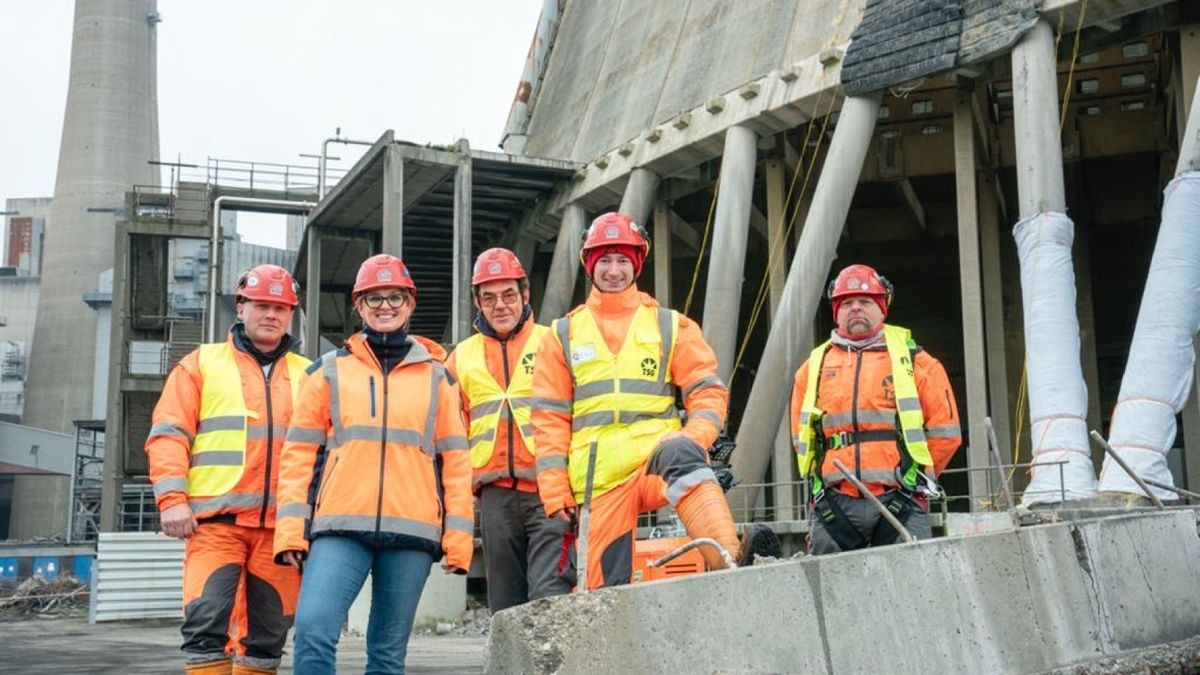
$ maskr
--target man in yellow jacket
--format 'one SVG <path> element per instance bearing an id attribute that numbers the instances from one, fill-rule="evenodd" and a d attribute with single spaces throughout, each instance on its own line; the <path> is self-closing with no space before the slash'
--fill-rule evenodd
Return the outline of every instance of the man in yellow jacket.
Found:
<path id="1" fill-rule="evenodd" d="M 153 413 L 153 424 L 145 447 L 164 534 L 185 540 L 182 647 L 186 657 L 186 672 L 193 675 L 273 673 L 278 666 L 295 609 L 300 580 L 296 570 L 274 564 L 272 555 L 279 459 L 296 396 L 310 361 L 289 351 L 299 342 L 287 333 L 298 298 L 298 287 L 288 272 L 276 265 L 259 265 L 242 275 L 236 289 L 237 320 L 224 343 L 207 344 L 183 358 L 171 373 Z M 244 610 L 245 634 L 231 640 L 230 629 L 235 606 Z M 228 643 L 234 652 L 232 660 L 226 652 Z"/>

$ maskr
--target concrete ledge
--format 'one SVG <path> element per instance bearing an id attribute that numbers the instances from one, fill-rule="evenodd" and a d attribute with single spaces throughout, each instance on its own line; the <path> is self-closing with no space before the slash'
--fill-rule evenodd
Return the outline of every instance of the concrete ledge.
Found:
<path id="1" fill-rule="evenodd" d="M 875 549 L 547 599 L 498 613 L 493 619 L 486 663 L 491 673 L 698 672 L 878 672 L 899 657 L 936 672 L 1028 673 L 1200 634 L 1200 540 L 1194 513 L 1178 512 L 1127 515 Z"/>

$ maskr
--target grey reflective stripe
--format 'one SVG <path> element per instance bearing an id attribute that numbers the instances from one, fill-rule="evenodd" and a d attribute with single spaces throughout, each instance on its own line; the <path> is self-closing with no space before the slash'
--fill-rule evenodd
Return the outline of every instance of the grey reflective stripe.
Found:
<path id="1" fill-rule="evenodd" d="M 262 506 L 263 495 L 260 491 L 250 493 L 230 493 L 213 497 L 197 498 L 189 498 L 189 504 L 194 512 L 206 512 L 229 508 L 253 508 Z M 275 495 L 271 494 L 268 499 L 268 507 L 275 505 Z"/>
<path id="2" fill-rule="evenodd" d="M 658 370 L 658 381 L 661 383 L 666 381 L 668 367 L 670 354 L 673 348 L 674 333 L 673 328 L 672 310 L 660 307 L 657 311 L 657 315 L 661 338 L 661 345 L 660 366 Z"/>
<path id="3" fill-rule="evenodd" d="M 495 437 L 495 429 L 493 428 L 471 437 L 469 438 L 469 445 L 474 446 L 479 443 L 484 442 L 493 441 Z"/>
<path id="4" fill-rule="evenodd" d="M 807 444 L 798 437 L 796 437 L 794 441 L 796 454 L 803 456 L 808 452 Z"/>
<path id="5" fill-rule="evenodd" d="M 472 486 L 474 490 L 482 486 L 502 479 L 509 480 L 510 473 L 505 470 L 476 474 L 473 478 Z M 530 481 L 536 481 L 537 475 L 534 470 L 526 468 L 516 468 L 512 475 L 519 479 Z"/>
<path id="6" fill-rule="evenodd" d="M 531 424 L 524 424 L 519 427 L 521 432 L 523 436 L 528 437 L 532 436 L 534 433 L 534 426 Z"/>
<path id="7" fill-rule="evenodd" d="M 326 438 L 326 434 L 324 430 L 298 427 L 292 427 L 287 430 L 286 440 L 289 442 L 301 443 L 320 444 L 324 442 Z"/>
<path id="8" fill-rule="evenodd" d="M 682 394 L 685 399 L 694 391 L 712 387 L 719 387 L 727 390 L 727 386 L 718 375 L 710 375 L 704 377 L 689 385 L 682 390 Z"/>
<path id="9" fill-rule="evenodd" d="M 427 454 L 434 455 L 436 451 L 435 440 L 435 427 L 439 398 L 439 388 L 440 380 L 446 376 L 444 368 L 440 363 L 432 362 L 432 374 L 430 378 L 431 388 L 429 399 L 429 406 L 423 438 L 421 444 L 422 448 L 426 450 Z"/>
<path id="10" fill-rule="evenodd" d="M 716 482 L 716 477 L 711 467 L 705 466 L 696 469 L 680 477 L 670 484 L 667 491 L 667 498 L 670 504 L 674 507 L 678 502 L 691 488 L 704 482 Z"/>
<path id="11" fill-rule="evenodd" d="M 516 468 L 514 471 L 514 475 L 520 479 L 532 481 L 536 481 L 537 475 L 535 470 L 527 468 Z"/>
<path id="12" fill-rule="evenodd" d="M 306 503 L 287 503 L 278 507 L 276 518 L 299 517 L 307 519 L 311 517 L 312 511 L 311 506 Z"/>
<path id="13" fill-rule="evenodd" d="M 252 425 L 247 428 L 247 439 L 252 440 L 259 440 L 267 438 L 267 426 L 263 425 Z M 284 440 L 287 433 L 287 427 L 282 425 L 274 425 L 270 427 L 273 440 Z"/>
<path id="14" fill-rule="evenodd" d="M 153 425 L 150 430 L 148 436 L 152 438 L 157 436 L 176 437 L 186 438 L 191 443 L 194 437 L 185 430 L 174 423 L 166 422 L 161 422 Z"/>
<path id="15" fill-rule="evenodd" d="M 905 439 L 906 443 L 920 443 L 926 441 L 926 435 L 924 429 L 910 429 L 905 431 Z"/>
<path id="16" fill-rule="evenodd" d="M 642 421 L 657 419 L 662 419 L 667 420 L 674 419 L 678 420 L 679 416 L 676 408 L 673 406 L 667 410 L 659 414 L 636 411 L 621 411 L 618 420 L 620 424 L 631 424 Z"/>
<path id="17" fill-rule="evenodd" d="M 497 413 L 502 409 L 505 402 L 501 399 L 491 401 L 487 401 L 471 407 L 468 413 L 471 418 L 478 418 Z"/>
<path id="18" fill-rule="evenodd" d="M 554 412 L 568 414 L 572 413 L 572 406 L 570 401 L 558 399 L 553 399 L 537 397 L 532 400 L 532 407 L 534 411 L 547 412 Z"/>
<path id="19" fill-rule="evenodd" d="M 613 411 L 601 411 L 575 416 L 572 420 L 572 431 L 579 431 L 588 427 L 615 423 L 615 415 Z"/>
<path id="20" fill-rule="evenodd" d="M 898 398 L 897 401 L 898 409 L 903 412 L 907 412 L 921 409 L 921 407 L 919 399 L 909 397 L 907 398 Z"/>
<path id="21" fill-rule="evenodd" d="M 330 353 L 328 359 L 324 361 L 323 373 L 329 387 L 330 417 L 334 433 L 334 439 L 339 438 L 342 433 L 342 418 L 340 412 L 340 396 L 338 382 L 338 373 L 335 354 Z"/>
<path id="22" fill-rule="evenodd" d="M 334 439 L 335 446 L 340 446 L 352 440 L 380 442 L 384 440 L 384 428 L 367 425 L 354 425 L 344 428 Z M 411 430 L 393 427 L 388 427 L 386 431 L 386 441 L 393 443 L 421 446 L 422 436 L 416 432 Z"/>
<path id="23" fill-rule="evenodd" d="M 574 397 L 576 402 L 594 397 L 613 393 L 615 389 L 614 381 L 610 380 L 601 380 L 575 386 Z"/>
<path id="24" fill-rule="evenodd" d="M 803 426 L 809 423 L 810 413 L 806 411 L 801 411 L 799 426 Z"/>
<path id="25" fill-rule="evenodd" d="M 241 466 L 244 462 L 244 452 L 240 451 L 208 451 L 210 452 L 193 453 L 190 457 L 190 466 L 194 467 L 205 466 Z"/>
<path id="26" fill-rule="evenodd" d="M 860 480 L 865 483 L 874 483 L 892 485 L 896 485 L 896 480 L 895 471 L 891 470 L 871 469 L 870 470 L 864 469 L 859 472 Z M 827 485 L 831 485 L 844 481 L 842 474 L 835 469 L 831 472 L 824 472 L 822 475 L 823 482 Z"/>
<path id="27" fill-rule="evenodd" d="M 927 427 L 925 431 L 927 438 L 956 438 L 961 437 L 961 429 L 959 425 L 947 425 L 943 426 Z"/>
<path id="28" fill-rule="evenodd" d="M 444 452 L 466 450 L 469 448 L 466 437 L 459 435 L 453 435 L 437 439 L 435 443 L 435 450 L 440 453 Z"/>
<path id="29" fill-rule="evenodd" d="M 318 515 L 312 522 L 312 533 L 330 531 L 363 532 L 375 532 L 376 516 L 346 515 Z M 379 518 L 379 532 L 401 534 L 439 541 L 441 534 L 441 527 L 412 519 L 386 517 Z"/>
<path id="30" fill-rule="evenodd" d="M 186 478 L 168 478 L 159 481 L 153 484 L 153 491 L 156 499 L 172 492 L 186 492 L 188 488 L 188 482 Z"/>
<path id="31" fill-rule="evenodd" d="M 553 326 L 557 337 L 562 347 L 565 362 L 573 384 L 575 381 L 575 374 L 571 357 L 569 333 L 569 317 L 564 317 L 554 321 Z"/>
<path id="32" fill-rule="evenodd" d="M 565 469 L 568 464 L 568 458 L 563 455 L 542 455 L 537 457 L 536 462 L 536 469 L 538 473 L 551 470 L 560 469 Z"/>
<path id="33" fill-rule="evenodd" d="M 510 408 L 516 408 L 529 407 L 532 401 L 531 397 L 521 396 L 523 397 L 510 397 L 508 400 Z"/>
<path id="34" fill-rule="evenodd" d="M 244 428 L 246 424 L 246 418 L 243 414 L 233 416 L 219 416 L 199 420 L 197 431 L 197 435 L 210 432 L 240 430 Z"/>
<path id="35" fill-rule="evenodd" d="M 469 534 L 473 534 L 474 530 L 474 525 L 473 521 L 462 516 L 447 515 L 444 520 L 444 524 L 447 531 L 457 531 Z"/>
<path id="36" fill-rule="evenodd" d="M 622 378 L 619 383 L 621 393 L 654 395 L 661 396 L 669 396 L 673 395 L 673 385 L 661 381 L 653 382 L 644 380 L 628 378 Z"/>
<path id="37" fill-rule="evenodd" d="M 572 429 L 576 432 L 589 427 L 618 423 L 623 424 L 631 424 L 642 421 L 657 419 L 678 419 L 678 411 L 673 406 L 661 413 L 652 413 L 637 411 L 620 411 L 619 416 L 612 411 L 599 411 L 572 418 Z"/>
<path id="38" fill-rule="evenodd" d="M 722 421 L 718 414 L 712 411 L 704 410 L 693 413 L 689 413 L 689 418 L 702 419 L 710 421 L 719 429 L 722 427 Z"/>
<path id="39" fill-rule="evenodd" d="M 894 429 L 896 421 L 896 410 L 858 409 L 856 412 L 858 424 L 872 424 L 887 425 L 886 429 Z M 821 420 L 826 431 L 838 426 L 848 426 L 853 424 L 855 420 L 855 412 L 848 411 L 836 413 L 826 413 Z"/>

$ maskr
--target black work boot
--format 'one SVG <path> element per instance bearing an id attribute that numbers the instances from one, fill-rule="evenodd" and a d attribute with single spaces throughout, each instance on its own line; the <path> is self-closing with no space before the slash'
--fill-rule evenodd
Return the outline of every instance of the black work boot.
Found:
<path id="1" fill-rule="evenodd" d="M 756 556 L 767 558 L 778 558 L 782 556 L 781 541 L 774 531 L 764 524 L 758 523 L 752 523 L 745 526 L 740 542 L 740 554 L 737 563 L 740 568 L 754 564 Z"/>

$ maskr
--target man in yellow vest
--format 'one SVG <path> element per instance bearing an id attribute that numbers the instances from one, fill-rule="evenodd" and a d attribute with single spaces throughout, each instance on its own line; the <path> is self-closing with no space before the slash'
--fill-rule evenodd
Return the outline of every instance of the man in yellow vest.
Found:
<path id="1" fill-rule="evenodd" d="M 574 583 L 574 567 L 569 555 L 571 540 L 569 528 L 562 520 L 548 518 L 542 508 L 537 489 L 534 436 L 531 420 L 532 384 L 537 347 L 548 328 L 534 323 L 527 276 L 516 254 L 504 248 L 492 248 L 482 253 L 475 262 L 472 279 L 474 303 L 479 312 L 474 322 L 478 332 L 460 343 L 446 363 L 459 382 L 467 422 L 473 472 L 472 488 L 478 496 L 487 584 L 489 610 L 495 612 L 536 599 L 569 592 Z"/>
<path id="2" fill-rule="evenodd" d="M 757 549 L 760 540 L 775 537 L 767 528 L 752 528 L 751 537 L 739 542 L 727 503 L 710 465 L 707 452 L 724 425 L 729 391 L 717 374 L 717 360 L 697 324 L 677 312 L 663 308 L 634 284 L 650 247 L 643 230 L 624 213 L 607 213 L 593 220 L 579 255 L 593 286 L 586 303 L 556 322 L 539 347 L 533 385 L 533 418 L 540 494 L 547 514 L 568 522 L 575 518 L 576 507 L 587 506 L 590 511 L 584 566 L 587 589 L 630 583 L 633 567 L 633 544 L 638 514 L 672 504 L 691 538 L 712 538 L 743 564 Z M 716 549 L 700 548 L 709 570 L 728 566 Z M 676 397 L 681 394 L 688 423 L 681 424 Z"/>
<path id="3" fill-rule="evenodd" d="M 295 568 L 273 563 L 276 488 L 280 455 L 296 395 L 310 362 L 291 351 L 299 342 L 287 333 L 298 298 L 298 287 L 286 269 L 273 265 L 259 265 L 240 276 L 236 291 L 237 320 L 224 343 L 206 344 L 184 357 L 169 375 L 153 415 L 153 424 L 145 447 L 164 534 L 185 540 L 182 645 L 186 659 L 185 672 L 195 675 L 276 673 L 294 613 L 301 578 Z"/>
<path id="4" fill-rule="evenodd" d="M 893 295 L 892 285 L 869 266 L 858 264 L 843 269 L 826 290 L 837 325 L 829 341 L 817 347 L 796 374 L 791 402 L 791 425 L 801 476 L 811 477 L 815 511 L 810 535 L 814 555 L 895 543 L 900 535 L 837 469 L 832 461 L 839 460 L 918 538 L 931 537 L 926 498 L 916 488 L 945 469 L 962 441 L 954 394 L 942 364 L 914 343 L 907 329 L 883 323 Z"/>

